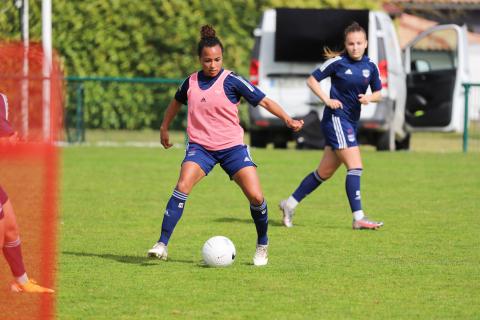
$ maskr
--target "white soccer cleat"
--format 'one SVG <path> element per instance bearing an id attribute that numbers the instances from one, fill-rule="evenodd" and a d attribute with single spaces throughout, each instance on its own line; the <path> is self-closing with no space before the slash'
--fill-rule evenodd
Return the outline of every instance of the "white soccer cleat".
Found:
<path id="1" fill-rule="evenodd" d="M 362 219 L 358 220 L 353 220 L 352 224 L 352 228 L 355 230 L 365 230 L 363 229 L 372 230 L 376 230 L 383 226 L 385 224 L 382 222 L 380 222 L 369 220 L 365 215 Z"/>
<path id="2" fill-rule="evenodd" d="M 294 211 L 293 209 L 289 209 L 286 203 L 287 203 L 287 200 L 282 200 L 279 205 L 279 207 L 283 214 L 283 220 L 282 220 L 285 227 L 289 228 L 293 226 L 293 219 Z"/>
<path id="3" fill-rule="evenodd" d="M 267 264 L 268 262 L 268 245 L 258 245 L 257 243 L 256 250 L 253 260 L 253 264 L 256 266 L 263 266 Z"/>
<path id="4" fill-rule="evenodd" d="M 148 251 L 147 256 L 151 258 L 156 258 L 162 260 L 167 260 L 168 252 L 167 247 L 164 243 L 160 242 L 158 242 Z"/>

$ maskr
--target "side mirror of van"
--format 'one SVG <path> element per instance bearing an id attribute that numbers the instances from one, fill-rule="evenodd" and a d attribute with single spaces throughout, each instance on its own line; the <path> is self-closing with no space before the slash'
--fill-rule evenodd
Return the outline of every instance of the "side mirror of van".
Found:
<path id="1" fill-rule="evenodd" d="M 256 37 L 260 37 L 262 34 L 262 32 L 260 28 L 255 28 L 253 31 L 253 35 Z"/>
<path id="2" fill-rule="evenodd" d="M 422 60 L 418 59 L 420 60 L 413 60 L 411 63 L 411 71 L 420 72 L 427 72 L 431 70 L 431 68 L 429 62 L 425 60 Z"/>

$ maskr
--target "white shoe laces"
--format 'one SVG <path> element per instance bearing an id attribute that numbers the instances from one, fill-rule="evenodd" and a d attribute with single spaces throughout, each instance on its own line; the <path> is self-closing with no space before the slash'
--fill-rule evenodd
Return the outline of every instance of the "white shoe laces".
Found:
<path id="1" fill-rule="evenodd" d="M 161 248 L 165 248 L 166 246 L 162 243 L 158 242 L 160 243 L 156 243 L 153 248 L 156 249 Z"/>
<path id="2" fill-rule="evenodd" d="M 267 258 L 268 246 L 264 245 L 259 245 L 256 247 L 256 251 L 255 256 L 261 258 Z"/>

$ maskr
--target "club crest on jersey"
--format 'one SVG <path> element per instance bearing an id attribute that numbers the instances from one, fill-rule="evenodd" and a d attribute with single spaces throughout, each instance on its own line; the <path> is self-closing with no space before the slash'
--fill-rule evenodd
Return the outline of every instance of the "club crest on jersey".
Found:
<path id="1" fill-rule="evenodd" d="M 363 68 L 362 73 L 365 78 L 368 78 L 370 75 L 370 70 L 368 69 L 364 69 Z"/>

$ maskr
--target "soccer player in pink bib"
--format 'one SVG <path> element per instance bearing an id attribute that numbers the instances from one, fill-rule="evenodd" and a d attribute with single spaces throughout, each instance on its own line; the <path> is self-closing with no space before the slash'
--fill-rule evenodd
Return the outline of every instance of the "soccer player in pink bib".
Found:
<path id="1" fill-rule="evenodd" d="M 24 266 L 18 227 L 13 207 L 6 193 L 0 185 L 0 247 L 15 279 L 11 286 L 11 290 L 15 292 L 40 293 L 53 293 L 53 290 L 39 286 L 33 279 L 29 279 Z M 8 101 L 5 95 L 0 93 L 0 144 L 9 143 L 7 144 L 15 143 L 18 139 L 17 133 L 12 128 L 8 120 Z"/>
<path id="2" fill-rule="evenodd" d="M 182 104 L 188 104 L 188 116 L 187 131 L 189 139 L 185 157 L 182 164 L 179 179 L 165 210 L 160 237 L 157 243 L 148 252 L 148 256 L 164 260 L 168 257 L 167 246 L 173 231 L 183 212 L 188 195 L 196 184 L 212 170 L 218 162 L 222 168 L 240 187 L 250 203 L 250 210 L 258 235 L 255 254 L 253 260 L 254 265 L 259 266 L 268 264 L 268 211 L 254 163 L 247 147 L 243 142 L 244 132 L 239 123 L 238 108 L 241 96 L 254 106 L 260 105 L 285 122 L 286 126 L 295 131 L 300 130 L 304 122 L 289 117 L 277 103 L 266 97 L 264 93 L 240 76 L 231 71 L 222 68 L 223 58 L 223 46 L 211 25 L 206 25 L 201 28 L 201 39 L 198 45 L 198 54 L 202 70 L 191 75 L 183 82 L 167 109 L 160 130 L 161 143 L 166 149 L 172 146 L 169 140 L 168 127 L 180 109 Z"/>

